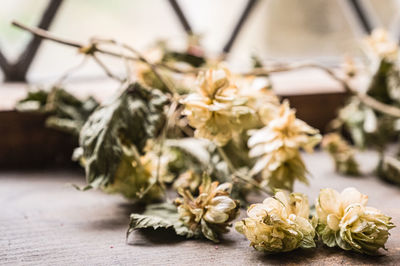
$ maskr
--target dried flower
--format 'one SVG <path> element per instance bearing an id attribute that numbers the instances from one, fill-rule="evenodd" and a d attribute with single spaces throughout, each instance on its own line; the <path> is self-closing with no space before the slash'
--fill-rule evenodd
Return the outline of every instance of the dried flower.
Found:
<path id="1" fill-rule="evenodd" d="M 351 78 L 355 76 L 356 76 L 357 72 L 357 68 L 354 59 L 352 57 L 346 56 L 343 63 L 343 68 L 345 75 Z"/>
<path id="2" fill-rule="evenodd" d="M 315 247 L 314 237 L 315 233 L 314 227 L 309 219 L 309 208 L 307 196 L 300 193 L 292 193 L 289 195 L 279 190 L 274 197 L 266 199 L 261 203 L 251 205 L 247 211 L 248 217 L 236 223 L 235 227 L 238 232 L 245 235 L 251 242 L 251 244 L 256 250 L 263 251 L 270 253 L 285 252 L 300 248 L 310 248 Z"/>
<path id="3" fill-rule="evenodd" d="M 386 30 L 380 28 L 373 30 L 373 31 L 370 36 L 366 37 L 366 42 L 371 51 L 378 56 L 383 59 L 385 59 L 391 61 L 396 60 L 398 56 L 398 47 L 397 43 L 393 41 L 389 38 L 388 33 Z"/>
<path id="4" fill-rule="evenodd" d="M 240 133 L 247 125 L 254 112 L 249 107 L 245 106 L 246 99 L 238 96 L 238 89 L 231 81 L 230 72 L 226 69 L 210 69 L 205 72 L 200 73 L 197 80 L 197 92 L 187 96 L 182 102 L 185 106 L 184 114 L 187 115 L 190 125 L 196 128 L 195 135 L 196 137 L 209 139 L 213 141 L 218 145 L 223 146 L 236 134 Z"/>
<path id="5" fill-rule="evenodd" d="M 376 253 L 378 249 L 383 248 L 388 238 L 390 229 L 395 226 L 390 222 L 391 218 L 383 214 L 377 209 L 370 207 L 366 207 L 368 197 L 362 194 L 354 188 L 347 188 L 339 194 L 336 190 L 330 189 L 322 189 L 316 202 L 316 208 L 318 221 L 317 232 L 324 243 L 330 247 L 337 246 L 346 250 L 354 250 L 361 253 L 372 254 Z"/>
<path id="6" fill-rule="evenodd" d="M 174 189 L 178 190 L 179 188 L 186 189 L 187 189 L 192 192 L 196 192 L 196 191 L 200 184 L 201 180 L 201 176 L 192 170 L 188 170 L 181 174 L 180 174 L 173 184 Z"/>
<path id="7" fill-rule="evenodd" d="M 328 152 L 333 159 L 335 163 L 336 171 L 343 174 L 350 175 L 360 175 L 358 164 L 354 157 L 355 150 L 337 133 L 331 133 L 324 136 L 322 143 L 322 147 Z"/>
<path id="8" fill-rule="evenodd" d="M 245 97 L 247 100 L 246 105 L 255 111 L 258 116 L 258 120 L 263 124 L 261 125 L 267 125 L 277 114 L 279 110 L 279 100 L 275 93 L 271 89 L 271 85 L 268 79 L 260 77 L 248 77 L 239 79 L 238 80 L 238 87 L 240 88 L 239 92 L 241 96 Z"/>
<path id="9" fill-rule="evenodd" d="M 159 156 L 159 147 L 151 139 L 147 141 L 143 150 L 146 154 L 140 156 L 136 150 L 131 147 L 123 146 L 123 151 L 124 157 L 117 171 L 112 184 L 108 185 L 105 189 L 106 192 L 113 193 L 120 193 L 126 197 L 133 199 L 138 198 L 145 201 L 159 200 L 163 194 L 163 189 L 160 183 L 170 183 L 175 178 L 168 170 L 168 164 L 171 159 L 169 154 L 165 152 Z"/>
<path id="10" fill-rule="evenodd" d="M 161 187 L 155 183 L 157 165 L 157 161 L 155 160 L 153 155 L 147 154 L 138 158 L 130 152 L 125 149 L 125 153 L 126 155 L 120 165 L 115 175 L 113 183 L 104 188 L 104 191 L 110 193 L 120 193 L 124 196 L 131 199 L 140 198 L 140 194 L 147 189 L 150 188 L 141 200 L 149 201 L 159 199 L 162 195 L 163 191 Z"/>
<path id="11" fill-rule="evenodd" d="M 239 203 L 229 197 L 232 188 L 232 184 L 226 183 L 219 185 L 219 182 L 211 182 L 211 178 L 205 173 L 202 184 L 199 188 L 199 196 L 196 198 L 187 190 L 180 189 L 179 194 L 184 198 L 179 198 L 175 200 L 175 203 L 178 207 L 178 211 L 180 218 L 186 226 L 196 234 L 200 231 L 206 238 L 218 243 L 218 236 L 229 231 L 227 227 L 229 226 L 232 220 L 236 218 L 239 208 Z"/>
<path id="12" fill-rule="evenodd" d="M 284 188 L 292 191 L 294 179 L 298 179 L 306 183 L 305 173 L 306 175 L 306 169 L 299 153 L 299 149 L 302 148 L 308 152 L 312 152 L 314 146 L 320 141 L 321 137 L 318 133 L 318 130 L 311 127 L 304 122 L 295 117 L 295 111 L 290 109 L 288 102 L 286 100 L 282 105 L 276 118 L 272 120 L 262 129 L 250 132 L 251 136 L 248 141 L 248 145 L 251 149 L 249 153 L 249 157 L 259 157 L 252 171 L 255 174 L 261 172 L 268 185 L 273 188 Z"/>

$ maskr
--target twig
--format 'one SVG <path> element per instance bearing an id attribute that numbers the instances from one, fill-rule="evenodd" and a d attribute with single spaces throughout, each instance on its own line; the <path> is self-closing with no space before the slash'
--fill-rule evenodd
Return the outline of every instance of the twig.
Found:
<path id="1" fill-rule="evenodd" d="M 171 86 L 161 75 L 156 68 L 156 65 L 153 64 L 148 61 L 145 57 L 141 55 L 141 53 L 132 47 L 127 44 L 119 42 L 113 39 L 105 39 L 93 38 L 91 41 L 91 45 L 89 48 L 90 51 L 94 50 L 94 52 L 100 52 L 104 51 L 97 46 L 97 44 L 102 43 L 107 43 L 118 46 L 119 47 L 127 50 L 132 53 L 138 57 L 134 57 L 136 61 L 140 61 L 148 65 L 156 76 L 167 88 L 171 93 L 172 91 Z M 123 59 L 127 60 L 129 59 L 123 52 L 120 54 Z"/>
<path id="2" fill-rule="evenodd" d="M 124 51 L 125 49 L 122 45 L 122 44 L 116 41 L 108 39 L 104 39 L 95 37 L 90 39 L 90 42 L 96 46 L 98 44 L 103 43 L 110 44 L 110 43 L 119 47 L 121 51 L 121 56 L 124 62 L 125 67 L 126 71 L 126 77 L 125 82 L 126 80 L 129 84 L 131 81 L 131 77 L 130 77 L 132 72 L 129 64 L 129 60 L 126 58 L 127 56 Z"/>
<path id="3" fill-rule="evenodd" d="M 91 55 L 91 56 L 94 60 L 103 70 L 106 74 L 107 76 L 120 82 L 124 82 L 124 80 L 113 74 L 103 62 L 94 54 Z"/>
<path id="4" fill-rule="evenodd" d="M 137 50 L 130 46 L 126 44 L 121 44 L 122 46 L 123 47 L 128 50 L 135 54 L 138 58 L 139 60 L 147 64 L 151 69 L 158 79 L 166 86 L 170 93 L 172 93 L 176 90 L 172 89 L 172 87 L 173 85 L 166 81 L 158 71 L 156 68 L 156 65 L 155 65 L 151 63 L 142 56 Z"/>
<path id="5" fill-rule="evenodd" d="M 218 147 L 217 149 L 220 155 L 225 162 L 226 162 L 229 169 L 232 173 L 232 175 L 242 181 L 242 182 L 250 184 L 259 190 L 263 192 L 268 195 L 272 195 L 273 193 L 270 191 L 266 189 L 261 186 L 250 177 L 250 179 L 249 179 L 245 177 L 240 173 L 238 172 L 225 152 L 222 148 L 223 147 Z"/>
<path id="6" fill-rule="evenodd" d="M 12 25 L 29 32 L 35 35 L 44 39 L 50 40 L 58 43 L 70 46 L 77 48 L 82 48 L 85 46 L 81 44 L 76 42 L 64 39 L 50 35 L 48 31 L 39 28 L 33 27 L 29 27 L 20 23 L 16 21 L 12 21 Z"/>
<path id="7" fill-rule="evenodd" d="M 171 122 L 172 115 L 175 111 L 178 105 L 178 101 L 173 101 L 167 113 L 167 120 L 165 125 L 162 131 L 160 136 L 159 149 L 157 155 L 157 164 L 155 180 L 144 190 L 140 192 L 137 193 L 138 197 L 141 198 L 155 185 L 158 184 L 162 187 L 164 187 L 164 183 L 160 180 L 161 160 L 162 160 L 164 143 L 166 136 L 167 131 Z"/>
<path id="8" fill-rule="evenodd" d="M 343 79 L 336 75 L 330 68 L 314 63 L 305 63 L 301 64 L 294 64 L 281 66 L 273 68 L 264 68 L 256 69 L 250 72 L 245 73 L 242 75 L 254 75 L 258 76 L 263 75 L 268 75 L 272 73 L 285 72 L 298 69 L 307 68 L 314 68 L 322 70 L 335 80 L 341 84 L 347 93 L 357 96 L 364 104 L 382 113 L 395 117 L 400 117 L 400 109 L 394 106 L 388 105 L 376 100 L 368 95 L 357 92 L 355 89 L 351 88 L 349 84 Z M 195 74 L 202 69 L 194 69 L 187 71 L 181 70 L 165 64 L 151 64 L 133 48 L 126 45 L 123 46 L 138 56 L 136 57 L 130 56 L 126 56 L 120 53 L 102 49 L 92 44 L 89 47 L 79 43 L 53 36 L 48 31 L 37 28 L 28 27 L 18 22 L 14 21 L 11 23 L 15 26 L 30 32 L 36 36 L 62 44 L 81 49 L 90 48 L 92 53 L 97 52 L 111 56 L 121 58 L 126 58 L 127 60 L 140 61 L 148 64 L 157 77 L 166 85 L 167 89 L 171 90 L 170 93 L 173 93 L 165 80 L 161 78 L 156 68 L 161 67 L 174 72 L 184 74 Z"/>
<path id="9" fill-rule="evenodd" d="M 391 116 L 400 118 L 400 109 L 394 106 L 388 105 L 376 100 L 368 95 L 363 93 L 361 93 L 351 87 L 346 80 L 342 79 L 329 68 L 319 64 L 311 63 L 305 63 L 301 64 L 294 64 L 286 65 L 268 69 L 269 68 L 262 68 L 256 69 L 250 72 L 244 73 L 244 75 L 253 75 L 258 76 L 267 75 L 273 73 L 292 71 L 293 70 L 307 68 L 314 68 L 322 70 L 326 73 L 333 79 L 340 83 L 346 92 L 359 98 L 361 102 L 375 110 L 380 112 Z"/>
<path id="10" fill-rule="evenodd" d="M 137 56 L 129 56 L 119 53 L 97 47 L 94 42 L 88 45 L 54 36 L 47 31 L 42 29 L 33 27 L 29 27 L 20 23 L 16 21 L 12 21 L 12 25 L 29 32 L 40 38 L 48 40 L 65 45 L 77 48 L 80 50 L 90 51 L 90 53 L 96 53 L 96 52 L 119 58 L 125 58 L 126 60 L 137 61 L 143 62 L 149 65 L 153 71 L 158 67 L 161 67 L 170 71 L 182 74 L 195 74 L 199 71 L 198 69 L 186 70 L 182 70 L 169 65 L 160 63 L 154 64 L 149 63 L 138 51 L 127 45 L 123 44 L 124 48 L 129 50 Z M 112 42 L 118 44 L 113 40 L 107 40 L 111 43 Z M 159 74 L 155 72 L 156 75 L 159 76 Z M 162 81 L 164 79 L 159 79 Z"/>
<path id="11" fill-rule="evenodd" d="M 84 57 L 81 62 L 77 65 L 66 70 L 64 74 L 56 81 L 57 84 L 61 84 L 70 76 L 76 71 L 81 68 L 85 65 L 87 61 L 87 57 Z"/>
<path id="12" fill-rule="evenodd" d="M 300 69 L 309 68 L 314 68 L 319 69 L 323 71 L 329 75 L 330 77 L 338 82 L 342 85 L 346 92 L 352 93 L 352 91 L 350 87 L 346 81 L 339 77 L 329 68 L 325 66 L 319 64 L 313 63 L 294 63 L 296 64 L 279 65 L 281 66 L 266 68 L 268 67 L 261 68 L 257 68 L 249 72 L 242 74 L 248 76 L 253 75 L 258 76 L 269 75 L 273 73 L 286 72 Z"/>

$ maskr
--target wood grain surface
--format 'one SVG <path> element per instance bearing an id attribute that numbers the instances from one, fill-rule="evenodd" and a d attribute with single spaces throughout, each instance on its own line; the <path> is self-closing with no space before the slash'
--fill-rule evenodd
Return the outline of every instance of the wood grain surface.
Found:
<path id="1" fill-rule="evenodd" d="M 358 265 L 369 264 L 392 265 L 400 264 L 400 227 L 394 228 L 387 244 L 388 252 L 382 251 L 383 256 L 372 257 L 320 246 L 315 249 L 306 251 L 300 250 L 284 254 L 268 255 L 256 251 L 249 247 L 249 242 L 241 235 L 232 230 L 219 245 L 206 241 L 192 240 L 186 241 L 167 232 L 159 231 L 135 232 L 126 242 L 125 235 L 130 213 L 139 208 L 116 195 L 107 195 L 97 191 L 80 192 L 71 187 L 68 183 L 83 184 L 84 177 L 82 172 L 66 171 L 43 171 L 31 172 L 0 172 L 0 264 L 11 265 L 258 265 L 281 264 L 334 265 Z M 331 187 L 340 190 L 351 185 L 369 195 L 369 205 L 376 207 L 392 217 L 395 224 L 400 226 L 400 188 L 387 184 L 368 174 L 362 177 L 352 178 L 339 176 L 333 173 L 333 165 L 325 154 L 319 152 L 309 155 L 305 155 L 306 163 L 312 174 L 310 187 L 297 184 L 295 190 L 308 194 L 311 202 L 317 195 L 320 188 Z M 375 154 L 368 152 L 357 156 L 362 162 L 364 172 L 371 172 L 377 161 Z M 264 197 L 256 196 L 253 201 L 261 201 Z"/>

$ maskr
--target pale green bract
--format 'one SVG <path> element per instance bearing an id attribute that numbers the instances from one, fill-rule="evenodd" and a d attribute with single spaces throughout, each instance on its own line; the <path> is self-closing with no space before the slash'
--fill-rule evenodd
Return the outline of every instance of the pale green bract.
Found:
<path id="1" fill-rule="evenodd" d="M 389 230 L 394 227 L 390 217 L 386 216 L 378 210 L 374 208 L 366 206 L 368 198 L 359 192 L 354 188 L 347 188 L 340 193 L 332 189 L 322 189 L 317 200 L 316 205 L 318 224 L 316 230 L 323 243 L 330 247 L 338 246 L 345 250 L 353 250 L 360 253 L 371 254 L 376 254 L 379 249 L 384 247 L 389 235 Z"/>
<path id="2" fill-rule="evenodd" d="M 230 195 L 232 188 L 232 183 L 226 183 L 220 184 L 216 181 L 212 183 L 210 176 L 204 173 L 202 183 L 199 189 L 199 195 L 195 198 L 189 190 L 179 189 L 178 192 L 182 198 L 176 198 L 175 203 L 178 207 L 178 212 L 180 216 L 180 219 L 189 229 L 197 234 L 201 234 L 206 238 L 214 242 L 219 242 L 220 235 L 229 232 L 228 228 L 239 213 L 239 202 L 231 198 Z"/>
<path id="3" fill-rule="evenodd" d="M 307 184 L 307 171 L 299 152 L 300 148 L 308 152 L 312 152 L 315 145 L 316 145 L 322 140 L 318 130 L 313 128 L 301 120 L 297 119 L 294 110 L 290 108 L 288 101 L 284 101 L 280 107 L 275 117 L 263 128 L 256 130 L 249 131 L 250 135 L 248 142 L 248 147 L 250 148 L 249 157 L 258 159 L 252 169 L 252 173 L 256 174 L 260 173 L 263 180 L 263 185 L 267 185 L 272 189 L 278 188 L 293 191 L 294 181 L 297 179 Z"/>
<path id="4" fill-rule="evenodd" d="M 236 223 L 235 227 L 238 232 L 245 235 L 251 242 L 250 245 L 257 250 L 272 253 L 287 252 L 299 248 L 312 248 L 316 246 L 314 240 L 315 235 L 314 222 L 309 219 L 309 212 L 308 199 L 304 194 L 298 193 L 291 193 L 289 196 L 286 192 L 279 191 L 273 197 L 265 199 L 262 203 L 251 205 L 247 211 L 248 217 Z"/>

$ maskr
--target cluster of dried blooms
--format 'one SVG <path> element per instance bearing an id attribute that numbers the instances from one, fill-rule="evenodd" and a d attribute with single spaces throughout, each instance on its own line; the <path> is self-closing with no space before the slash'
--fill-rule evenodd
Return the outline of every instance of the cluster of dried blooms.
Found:
<path id="1" fill-rule="evenodd" d="M 314 248 L 318 237 L 328 246 L 372 254 L 384 246 L 393 227 L 389 217 L 377 210 L 366 206 L 367 198 L 355 189 L 346 189 L 341 194 L 331 189 L 322 189 L 316 203 L 316 216 L 311 216 L 307 197 L 300 193 L 291 193 L 296 180 L 307 183 L 307 170 L 300 151 L 311 152 L 322 139 L 318 131 L 297 118 L 288 101 L 281 102 L 274 92 L 266 70 L 257 61 L 258 76 L 231 73 L 224 62 L 206 57 L 195 38 L 190 38 L 187 50 L 183 52 L 172 51 L 165 43 L 160 43 L 145 56 L 127 45 L 110 41 L 119 49 L 126 49 L 120 54 L 104 49 L 101 42 L 94 42 L 78 50 L 86 56 L 92 56 L 110 77 L 117 77 L 94 55 L 102 53 L 134 62 L 134 73 L 127 66 L 127 77 L 121 81 L 125 89 L 109 102 L 100 104 L 91 99 L 83 102 L 57 86 L 49 93 L 41 91 L 29 94 L 18 106 L 20 111 L 35 110 L 51 114 L 46 124 L 79 135 L 79 146 L 72 156 L 85 168 L 87 185 L 83 190 L 97 188 L 109 193 L 119 193 L 129 199 L 147 203 L 144 213 L 132 213 L 128 233 L 141 228 L 171 228 L 180 236 L 199 238 L 203 237 L 218 243 L 222 234 L 226 233 L 239 212 L 240 204 L 248 205 L 247 197 L 250 192 L 263 192 L 278 191 L 274 196 L 248 208 L 248 217 L 236 223 L 235 229 L 248 238 L 255 249 L 270 253 L 285 252 L 300 248 Z M 349 90 L 353 95 L 332 124 L 335 130 L 347 130 L 356 144 L 361 146 L 372 141 L 382 154 L 390 140 L 399 136 L 400 115 L 396 107 L 400 107 L 400 77 L 398 67 L 398 46 L 389 40 L 384 31 L 375 31 L 367 41 L 372 59 L 370 63 L 371 81 L 365 93 Z M 332 155 L 338 171 L 345 174 L 358 174 L 358 166 L 354 158 L 354 150 L 337 132 L 326 135 L 322 146 Z M 392 156 L 381 160 L 380 173 L 399 183 L 400 164 L 398 158 Z M 357 76 L 357 68 L 350 60 L 347 66 L 348 78 Z M 178 197 L 172 204 L 166 195 L 172 190 Z M 40 31 L 41 37 L 56 40 Z"/>
<path id="2" fill-rule="evenodd" d="M 316 246 L 315 242 L 316 236 L 326 245 L 330 247 L 338 246 L 345 250 L 350 250 L 371 255 L 376 254 L 379 249 L 384 247 L 389 235 L 389 230 L 394 227 L 391 218 L 374 208 L 366 206 L 367 196 L 362 194 L 354 188 L 347 188 L 339 194 L 335 189 L 322 189 L 316 201 L 316 216 L 309 217 L 309 208 L 307 196 L 300 193 L 291 193 L 277 192 L 274 197 L 268 198 L 261 203 L 251 205 L 247 212 L 248 217 L 239 222 L 235 226 L 237 231 L 245 235 L 251 242 L 251 246 L 258 250 L 270 253 L 285 252 L 300 248 L 312 248 Z"/>
<path id="3" fill-rule="evenodd" d="M 343 139 L 341 135 L 337 133 L 328 133 L 323 138 L 322 145 L 323 149 L 327 151 L 331 156 L 335 163 L 335 167 L 337 172 L 342 174 L 349 175 L 360 175 L 359 167 L 354 157 L 355 153 L 355 149 L 344 139 Z"/>
<path id="4" fill-rule="evenodd" d="M 311 153 L 314 146 L 320 142 L 321 137 L 318 131 L 297 118 L 294 110 L 291 109 L 287 100 L 280 104 L 277 96 L 262 83 L 258 88 L 254 78 L 248 78 L 240 82 L 241 88 L 234 81 L 242 77 L 233 78 L 228 69 L 211 69 L 199 75 L 196 85 L 196 91 L 186 96 L 182 102 L 185 106 L 184 113 L 187 117 L 190 125 L 195 128 L 194 136 L 198 138 L 205 138 L 210 140 L 220 147 L 224 147 L 230 142 L 235 145 L 237 143 L 247 143 L 248 157 L 257 159 L 254 165 L 249 164 L 245 165 L 251 169 L 250 175 L 260 175 L 261 179 L 260 185 L 267 187 L 292 190 L 294 181 L 298 180 L 307 183 L 306 168 L 300 155 L 301 149 Z"/>
<path id="5" fill-rule="evenodd" d="M 380 158 L 377 172 L 380 177 L 396 184 L 400 184 L 400 150 L 394 152 L 390 147 L 396 146 L 400 132 L 400 72 L 399 49 L 398 43 L 391 39 L 386 31 L 382 29 L 376 29 L 365 40 L 365 59 L 362 67 L 357 67 L 353 60 L 347 60 L 345 71 L 348 75 L 349 83 L 355 78 L 362 76 L 368 81 L 366 87 L 356 87 L 354 96 L 349 97 L 346 104 L 338 111 L 338 117 L 332 123 L 332 127 L 336 132 L 325 137 L 324 147 L 331 155 L 335 163 L 337 172 L 349 175 L 360 175 L 358 165 L 354 157 L 354 149 L 339 135 L 345 131 L 357 148 L 371 148 L 378 151 Z"/>

